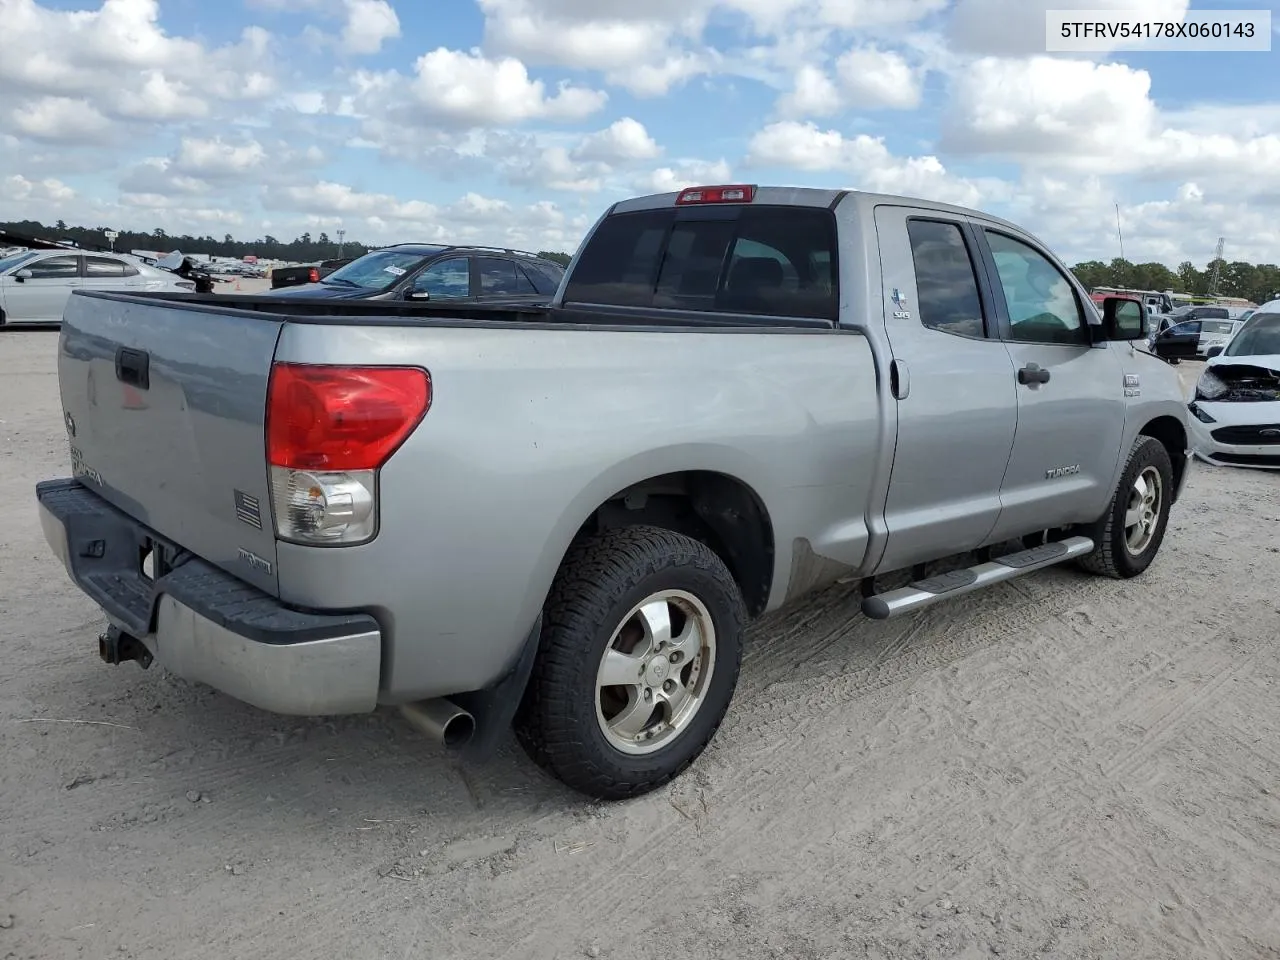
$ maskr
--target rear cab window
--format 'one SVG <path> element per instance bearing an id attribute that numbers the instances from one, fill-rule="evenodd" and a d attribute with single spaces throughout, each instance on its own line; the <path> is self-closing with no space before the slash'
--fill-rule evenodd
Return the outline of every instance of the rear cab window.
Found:
<path id="1" fill-rule="evenodd" d="M 740 206 L 675 207 L 611 215 L 600 224 L 581 254 L 566 286 L 563 302 L 624 307 L 642 307 L 755 316 L 836 321 L 839 312 L 835 215 L 826 208 L 745 204 Z"/>

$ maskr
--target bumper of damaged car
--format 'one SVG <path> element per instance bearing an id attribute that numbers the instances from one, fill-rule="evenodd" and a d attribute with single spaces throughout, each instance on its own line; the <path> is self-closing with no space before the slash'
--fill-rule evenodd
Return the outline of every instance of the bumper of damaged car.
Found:
<path id="1" fill-rule="evenodd" d="M 1191 406 L 1190 426 L 1192 451 L 1198 459 L 1213 465 L 1280 470 L 1280 402 L 1205 401 L 1197 400 Z"/>

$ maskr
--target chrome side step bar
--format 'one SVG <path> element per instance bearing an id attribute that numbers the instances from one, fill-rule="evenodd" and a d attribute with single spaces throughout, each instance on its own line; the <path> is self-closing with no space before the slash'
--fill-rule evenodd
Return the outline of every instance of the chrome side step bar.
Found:
<path id="1" fill-rule="evenodd" d="M 1028 574 L 1092 552 L 1096 546 L 1091 538 L 1077 536 L 1036 546 L 1029 549 L 995 558 L 988 562 L 915 581 L 904 587 L 865 597 L 861 605 L 862 613 L 871 619 L 885 620 L 918 610 L 938 602 Z"/>

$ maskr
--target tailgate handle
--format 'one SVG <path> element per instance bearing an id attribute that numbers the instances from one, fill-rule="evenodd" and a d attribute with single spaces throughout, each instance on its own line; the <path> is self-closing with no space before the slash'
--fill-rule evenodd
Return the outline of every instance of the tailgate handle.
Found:
<path id="1" fill-rule="evenodd" d="M 116 352 L 115 363 L 116 377 L 121 382 L 145 390 L 149 389 L 149 354 L 144 351 L 121 347 Z"/>

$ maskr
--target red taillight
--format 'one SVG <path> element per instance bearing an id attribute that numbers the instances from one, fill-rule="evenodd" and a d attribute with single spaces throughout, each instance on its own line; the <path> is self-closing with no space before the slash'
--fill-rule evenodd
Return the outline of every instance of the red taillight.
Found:
<path id="1" fill-rule="evenodd" d="M 726 203 L 741 203 L 753 201 L 756 189 L 755 185 L 721 185 L 687 188 L 679 193 L 676 200 L 676 205 Z"/>
<path id="2" fill-rule="evenodd" d="M 315 471 L 342 471 L 377 470 L 395 451 L 427 414 L 432 398 L 431 379 L 426 370 L 408 367 L 358 367 L 277 363 L 272 369 L 268 390 L 266 430 L 268 460 L 272 466 Z"/>
<path id="3" fill-rule="evenodd" d="M 309 269 L 308 281 L 313 283 L 318 282 L 320 278 L 319 275 L 318 268 L 313 267 Z"/>

